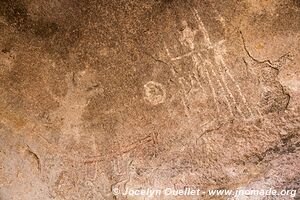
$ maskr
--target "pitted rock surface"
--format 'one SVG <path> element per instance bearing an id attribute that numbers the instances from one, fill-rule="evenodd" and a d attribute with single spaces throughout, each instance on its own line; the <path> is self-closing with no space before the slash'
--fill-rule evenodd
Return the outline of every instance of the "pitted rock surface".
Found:
<path id="1" fill-rule="evenodd" d="M 113 188 L 118 188 L 122 192 L 129 188 L 199 188 L 203 190 L 224 188 L 231 189 L 243 188 L 266 189 L 271 188 L 300 190 L 300 164 L 300 5 L 298 0 L 205 0 L 201 1 L 193 0 L 86 0 L 82 1 L 70 0 L 0 0 L 0 200 L 18 199 L 22 200 L 127 199 L 145 199 L 140 196 L 118 196 L 113 194 Z M 299 194 L 294 197 L 240 197 L 240 199 L 299 199 Z M 199 196 L 166 196 L 153 199 L 199 199 Z M 213 196 L 203 195 L 200 199 L 230 199 L 225 196 Z"/>

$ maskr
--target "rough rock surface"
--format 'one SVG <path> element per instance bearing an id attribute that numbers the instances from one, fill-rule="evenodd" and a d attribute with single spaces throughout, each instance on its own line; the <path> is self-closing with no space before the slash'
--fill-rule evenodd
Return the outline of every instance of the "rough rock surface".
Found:
<path id="1" fill-rule="evenodd" d="M 145 199 L 141 197 L 114 196 L 111 189 L 116 187 L 123 191 L 127 188 L 197 187 L 203 189 L 272 188 L 300 190 L 300 4 L 299 0 L 144 0 L 0 0 L 0 200 L 99 199 Z M 199 197 L 157 197 L 157 199 L 199 199 Z M 200 199 L 225 199 L 229 197 L 213 197 L 205 195 Z M 297 197 L 272 197 L 272 199 L 297 199 Z"/>

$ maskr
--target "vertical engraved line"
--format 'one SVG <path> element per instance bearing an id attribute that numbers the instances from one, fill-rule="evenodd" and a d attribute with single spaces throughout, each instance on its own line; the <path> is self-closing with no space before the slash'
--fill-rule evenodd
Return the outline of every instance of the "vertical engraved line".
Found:
<path id="1" fill-rule="evenodd" d="M 198 26 L 199 28 L 202 32 L 204 36 L 205 41 L 209 47 L 211 45 L 211 41 L 210 40 L 209 35 L 201 19 L 197 10 L 196 9 L 192 9 L 194 10 L 193 14 L 194 13 L 196 21 L 198 22 Z"/>
<path id="2" fill-rule="evenodd" d="M 210 68 L 212 72 L 212 73 L 216 79 L 216 80 L 221 88 L 224 94 L 225 99 L 227 103 L 227 105 L 232 116 L 234 116 L 231 106 L 231 105 L 227 97 L 226 92 L 223 86 L 220 81 L 220 79 L 217 75 L 213 68 L 213 67 L 212 63 L 209 60 L 205 60 L 205 61 L 208 65 L 209 67 L 210 65 Z M 237 106 L 238 111 L 241 112 L 239 108 Z"/>
<path id="3" fill-rule="evenodd" d="M 245 118 L 244 114 L 243 114 L 238 105 L 232 93 L 228 87 L 227 83 L 224 78 L 221 72 L 220 73 L 221 79 L 223 83 L 225 86 L 225 88 L 227 92 L 233 101 L 234 102 L 234 106 L 236 109 L 240 114 L 243 118 Z M 200 53 L 199 56 L 201 56 Z M 234 117 L 234 114 L 233 115 Z"/>
<path id="4" fill-rule="evenodd" d="M 220 65 L 217 61 L 218 71 L 220 75 L 221 79 L 221 80 L 225 87 L 225 89 L 232 100 L 234 104 L 235 107 L 240 114 L 245 118 L 245 116 L 240 109 L 234 96 L 228 86 L 228 83 L 227 83 L 220 67 Z"/>
<path id="5" fill-rule="evenodd" d="M 255 116 L 254 115 L 250 108 L 249 107 L 248 103 L 245 98 L 244 94 L 243 94 L 239 85 L 234 78 L 230 72 L 224 61 L 222 57 L 220 57 L 220 62 L 222 67 L 223 65 L 225 69 L 225 71 L 233 82 L 237 88 L 239 93 L 242 98 L 242 100 L 244 104 L 251 116 Z"/>
<path id="6" fill-rule="evenodd" d="M 187 99 L 188 101 L 187 95 L 183 81 L 183 79 L 185 78 L 181 77 L 179 78 L 179 82 L 182 87 L 183 95 L 181 95 L 181 99 L 184 107 L 185 114 L 188 118 L 190 121 L 190 113 L 189 108 L 187 104 Z"/>
<path id="7" fill-rule="evenodd" d="M 198 68 L 200 64 L 198 59 L 194 54 L 192 58 L 194 65 L 194 67 L 192 72 L 194 77 L 195 77 L 196 80 L 199 86 L 205 95 L 207 96 L 207 95 L 202 85 L 200 80 L 199 79 Z"/>
<path id="8" fill-rule="evenodd" d="M 219 114 L 220 112 L 220 111 L 217 100 L 217 96 L 211 80 L 210 76 L 206 67 L 205 66 L 205 62 L 204 64 L 204 68 L 206 75 L 207 78 L 209 83 L 209 86 L 212 92 L 215 105 L 216 105 L 217 111 Z M 198 55 L 201 59 L 201 54 L 199 53 L 198 54 Z"/>
<path id="9" fill-rule="evenodd" d="M 164 43 L 164 47 L 169 58 L 172 60 L 172 57 L 167 46 L 165 42 L 162 43 Z M 177 74 L 175 70 L 173 65 L 171 63 L 171 71 L 173 75 L 173 76 L 177 78 Z"/>

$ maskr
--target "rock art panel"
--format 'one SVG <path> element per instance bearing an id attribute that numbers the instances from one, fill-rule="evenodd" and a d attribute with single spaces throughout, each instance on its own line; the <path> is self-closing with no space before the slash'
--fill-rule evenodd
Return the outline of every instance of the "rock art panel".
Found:
<path id="1" fill-rule="evenodd" d="M 295 0 L 261 1 L 246 0 L 234 1 L 158 0 L 96 1 L 51 0 L 47 1 L 2 0 L 0 6 L 0 200 L 20 199 L 25 200 L 128 199 L 299 199 L 299 185 L 300 85 L 299 55 L 300 25 L 299 5 Z M 209 190 L 224 190 L 238 191 L 275 189 L 279 191 L 288 190 L 294 194 L 270 196 L 233 195 L 210 195 Z M 167 188 L 174 192 L 170 195 L 125 193 L 129 191 L 162 191 Z M 176 195 L 176 190 L 201 189 L 201 195 Z"/>

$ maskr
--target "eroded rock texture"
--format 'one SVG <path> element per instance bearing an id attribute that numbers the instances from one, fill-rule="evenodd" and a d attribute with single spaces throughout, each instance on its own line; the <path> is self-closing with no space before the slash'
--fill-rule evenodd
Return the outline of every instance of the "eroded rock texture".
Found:
<path id="1" fill-rule="evenodd" d="M 300 126 L 300 0 L 187 0 L 47 0 L 0 0 L 0 196 L 0 200 L 96 199 L 145 199 L 141 197 L 114 196 L 111 189 L 117 187 L 122 191 L 128 188 L 174 188 L 195 187 L 203 189 L 270 188 L 299 190 L 300 172 L 299 136 Z M 197 199 L 201 197 L 157 197 L 155 199 Z M 260 199 L 296 199 L 299 197 L 254 197 Z M 213 197 L 205 195 L 200 199 L 226 199 L 229 197 Z"/>

